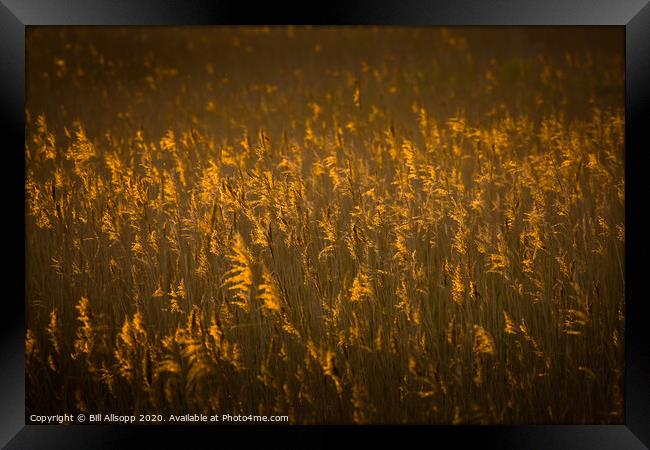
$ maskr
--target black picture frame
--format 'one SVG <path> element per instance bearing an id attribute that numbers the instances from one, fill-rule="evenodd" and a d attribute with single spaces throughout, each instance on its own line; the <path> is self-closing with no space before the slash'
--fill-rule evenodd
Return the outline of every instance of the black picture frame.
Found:
<path id="1" fill-rule="evenodd" d="M 4 258 L 5 284 L 11 287 L 4 299 L 0 340 L 0 443 L 8 449 L 83 448 L 130 448 L 146 441 L 147 447 L 175 447 L 205 439 L 217 446 L 224 434 L 233 434 L 239 445 L 258 437 L 290 439 L 285 444 L 307 445 L 307 439 L 316 444 L 340 445 L 341 433 L 359 435 L 364 439 L 383 440 L 397 430 L 400 436 L 424 441 L 428 446 L 452 441 L 454 446 L 477 445 L 497 448 L 574 449 L 640 449 L 650 447 L 650 350 L 644 303 L 644 257 L 649 249 L 644 234 L 643 207 L 643 173 L 650 142 L 644 123 L 650 108 L 650 6 L 646 0 L 537 0 L 389 1 L 331 1 L 317 5 L 269 2 L 261 6 L 244 2 L 160 0 L 133 1 L 125 0 L 0 0 L 0 121 L 5 127 L 2 141 L 6 167 L 2 180 L 5 204 L 9 205 L 2 221 L 5 227 L 5 248 L 13 248 Z M 25 89 L 25 28 L 34 25 L 204 25 L 208 24 L 306 24 L 485 25 L 609 25 L 625 27 L 626 43 L 626 259 L 626 384 L 625 425 L 587 426 L 442 426 L 420 427 L 218 427 L 64 426 L 25 425 L 24 346 L 24 263 L 24 133 Z"/>

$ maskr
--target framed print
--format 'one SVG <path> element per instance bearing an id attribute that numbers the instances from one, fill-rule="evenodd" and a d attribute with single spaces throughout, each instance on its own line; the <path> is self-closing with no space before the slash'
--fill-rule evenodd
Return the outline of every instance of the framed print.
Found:
<path id="1" fill-rule="evenodd" d="M 403 435 L 499 448 L 646 448 L 649 442 L 648 355 L 643 296 L 644 250 L 642 208 L 647 104 L 649 7 L 642 1 L 538 4 L 534 2 L 439 4 L 433 2 L 330 4 L 318 11 L 202 2 L 4 2 L 2 6 L 2 107 L 9 169 L 5 177 L 8 238 L 7 279 L 11 288 L 3 333 L 2 444 L 9 448 L 98 448 L 187 445 L 187 439 L 252 438 L 318 440 L 332 444 L 350 437 L 387 439 Z"/>

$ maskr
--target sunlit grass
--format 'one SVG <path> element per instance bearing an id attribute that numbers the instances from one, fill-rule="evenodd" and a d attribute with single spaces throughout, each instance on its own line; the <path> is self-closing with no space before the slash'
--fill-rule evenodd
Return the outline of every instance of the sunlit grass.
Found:
<path id="1" fill-rule="evenodd" d="M 423 70 L 434 55 L 420 49 L 397 69 L 360 60 L 353 69 L 337 60 L 320 60 L 318 75 L 292 72 L 293 82 L 238 84 L 218 71 L 218 60 L 201 68 L 204 85 L 177 78 L 184 69 L 158 65 L 148 56 L 143 85 L 133 80 L 129 103 L 108 103 L 120 113 L 73 117 L 40 96 L 28 101 L 26 145 L 27 317 L 26 353 L 28 410 L 32 412 L 288 414 L 292 423 L 622 423 L 624 372 L 624 111 L 599 100 L 599 86 L 621 83 L 578 52 L 558 59 L 519 55 L 507 64 L 481 62 L 461 36 L 437 30 L 437 49 L 445 52 L 447 75 Z M 119 57 L 114 65 L 99 52 L 73 47 L 77 61 L 60 58 L 44 72 L 64 86 L 109 85 L 82 65 L 102 66 L 123 87 Z M 458 109 L 451 113 L 431 100 L 432 80 L 454 90 Z M 232 32 L 233 51 L 255 55 L 253 32 Z M 160 111 L 143 99 L 175 99 L 177 122 Z M 320 54 L 325 51 L 306 42 L 300 51 Z M 580 116 L 566 113 L 580 101 L 584 108 Z M 319 82 L 312 86 L 301 81 L 305 75 Z M 269 31 L 277 39 L 287 31 Z"/>

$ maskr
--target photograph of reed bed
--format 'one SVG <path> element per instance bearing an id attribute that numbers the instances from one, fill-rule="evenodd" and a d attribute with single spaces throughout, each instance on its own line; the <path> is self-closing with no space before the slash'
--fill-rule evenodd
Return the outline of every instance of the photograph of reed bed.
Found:
<path id="1" fill-rule="evenodd" d="M 625 242 L 624 111 L 624 29 L 619 27 L 230 27 L 27 27 L 25 163 L 26 415 L 97 414 L 178 416 L 183 414 L 281 416 L 290 424 L 624 424 Z"/>

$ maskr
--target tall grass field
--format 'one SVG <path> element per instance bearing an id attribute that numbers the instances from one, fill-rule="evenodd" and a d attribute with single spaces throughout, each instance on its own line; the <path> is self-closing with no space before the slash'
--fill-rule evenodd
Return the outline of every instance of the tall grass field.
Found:
<path id="1" fill-rule="evenodd" d="M 624 424 L 625 252 L 624 101 L 623 30 L 608 28 L 495 28 L 265 27 L 153 28 L 32 27 L 27 32 L 27 99 L 25 136 L 26 316 L 26 414 L 202 414 L 287 415 L 289 424 Z"/>

